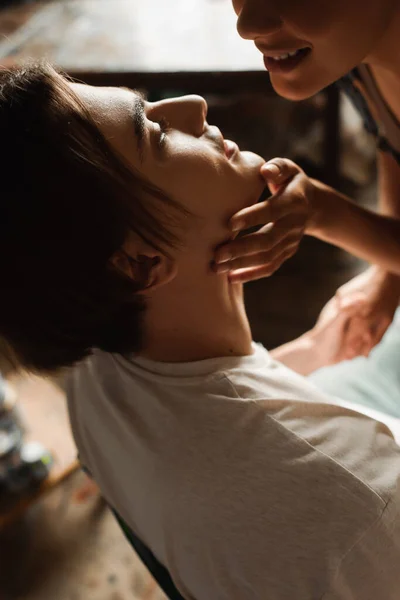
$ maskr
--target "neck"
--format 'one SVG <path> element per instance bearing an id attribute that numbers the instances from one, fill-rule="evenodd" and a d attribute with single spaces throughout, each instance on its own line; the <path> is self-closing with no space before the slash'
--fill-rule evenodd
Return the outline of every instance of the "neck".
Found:
<path id="1" fill-rule="evenodd" d="M 371 54 L 364 61 L 373 67 L 374 71 L 385 72 L 395 77 L 400 81 L 400 47 L 399 43 L 400 31 L 400 5 L 396 2 L 387 27 L 384 33 Z"/>
<path id="2" fill-rule="evenodd" d="M 243 286 L 230 284 L 226 276 L 214 274 L 209 267 L 199 266 L 196 270 L 191 263 L 186 270 L 184 267 L 172 282 L 155 290 L 149 299 L 145 320 L 145 332 L 146 344 L 141 355 L 151 359 L 164 362 L 187 362 L 225 356 L 242 356 L 251 354 L 251 333 L 243 302 Z"/>
<path id="3" fill-rule="evenodd" d="M 396 8 L 389 25 L 384 34 L 381 41 L 376 47 L 375 51 L 363 61 L 370 66 L 376 83 L 382 96 L 396 118 L 400 122 L 400 46 L 397 41 L 400 35 L 400 8 Z"/>

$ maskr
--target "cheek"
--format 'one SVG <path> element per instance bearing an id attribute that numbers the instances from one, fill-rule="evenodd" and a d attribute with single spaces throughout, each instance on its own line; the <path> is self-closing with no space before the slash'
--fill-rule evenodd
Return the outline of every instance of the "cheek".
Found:
<path id="1" fill-rule="evenodd" d="M 174 157 L 167 161 L 157 174 L 157 185 L 169 195 L 178 201 L 190 211 L 196 214 L 201 214 L 214 198 L 223 195 L 225 177 L 221 162 L 198 151 L 194 153 L 174 152 Z"/>
<path id="2" fill-rule="evenodd" d="M 260 168 L 264 161 L 261 157 L 248 153 L 244 153 L 233 163 L 228 162 L 222 154 L 212 147 L 205 147 L 203 142 L 175 143 L 169 158 L 158 168 L 153 170 L 154 178 L 149 174 L 149 178 L 167 194 L 176 200 L 192 213 L 201 217 L 212 218 L 215 223 L 227 222 L 228 218 L 235 212 L 256 201 L 261 193 L 263 186 L 263 182 L 259 174 Z"/>
<path id="3" fill-rule="evenodd" d="M 303 39 L 315 45 L 315 49 L 328 50 L 333 53 L 324 57 L 332 62 L 335 58 L 335 54 L 340 55 L 347 53 L 354 55 L 365 50 L 367 45 L 374 43 L 377 36 L 382 32 L 382 28 L 386 22 L 386 11 L 378 0 L 315 0 L 297 3 L 296 0 L 292 0 L 292 9 L 287 12 L 287 19 L 284 23 Z"/>
<path id="4" fill-rule="evenodd" d="M 294 34 L 305 41 L 312 43 L 331 37 L 335 32 L 339 35 L 344 23 L 348 22 L 349 16 L 355 12 L 352 6 L 351 0 L 311 0 L 300 2 L 293 0 L 287 8 L 283 17 L 286 27 L 292 30 Z"/>
<path id="5" fill-rule="evenodd" d="M 228 221 L 234 213 L 248 205 L 248 184 L 243 178 L 239 178 L 231 169 L 224 168 L 224 164 L 215 165 L 209 162 L 203 163 L 197 160 L 196 164 L 184 164 L 178 175 L 173 176 L 174 183 L 170 182 L 169 189 L 172 196 L 194 215 L 200 219 L 196 227 L 200 236 L 204 235 L 205 231 L 217 233 L 222 236 L 222 231 L 228 226 Z"/>

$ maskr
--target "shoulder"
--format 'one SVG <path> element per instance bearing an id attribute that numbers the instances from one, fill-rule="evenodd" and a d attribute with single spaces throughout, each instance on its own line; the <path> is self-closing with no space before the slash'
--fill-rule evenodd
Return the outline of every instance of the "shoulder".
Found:
<path id="1" fill-rule="evenodd" d="M 81 451 L 82 443 L 86 436 L 86 430 L 92 421 L 93 414 L 98 411 L 99 417 L 113 395 L 113 391 L 119 384 L 119 379 L 114 361 L 113 355 L 95 350 L 90 356 L 69 370 L 64 379 L 64 385 L 70 422 L 77 446 Z"/>
<path id="2" fill-rule="evenodd" d="M 361 117 L 366 131 L 373 136 L 377 138 L 379 134 L 379 129 L 366 98 L 361 76 L 357 67 L 336 82 L 336 84 L 339 88 L 349 99 Z"/>
<path id="3" fill-rule="evenodd" d="M 386 600 L 398 600 L 400 589 L 398 570 L 400 555 L 400 517 L 398 503 L 394 501 L 389 501 L 375 520 L 371 523 L 342 556 L 328 583 L 327 589 L 321 600 L 335 600 L 345 598 L 361 598 L 365 600 L 375 600 L 380 597 Z"/>
<path id="4" fill-rule="evenodd" d="M 215 566 L 225 557 L 229 557 L 229 571 L 254 589 L 254 597 L 262 597 L 262 590 L 268 589 L 274 598 L 290 598 L 295 590 L 296 598 L 321 597 L 333 584 L 339 570 L 356 560 L 363 565 L 361 554 L 370 547 L 359 542 L 368 534 L 379 537 L 379 545 L 383 547 L 392 539 L 390 527 L 379 527 L 387 502 L 365 478 L 347 468 L 334 448 L 335 440 L 331 439 L 330 455 L 322 451 L 303 436 L 274 417 L 260 416 L 264 421 L 263 435 L 257 434 L 257 422 L 249 423 L 249 433 L 246 444 L 237 435 L 224 454 L 220 453 L 217 467 L 213 469 L 213 457 L 203 452 L 200 460 L 207 467 L 196 471 L 195 478 L 186 471 L 185 483 L 186 488 L 181 501 L 175 497 L 174 504 L 178 514 L 177 528 L 190 533 L 189 544 L 198 564 L 203 558 L 197 554 L 197 547 L 209 546 Z M 346 577 L 356 586 L 355 576 L 352 571 Z"/>
<path id="5" fill-rule="evenodd" d="M 399 513 L 399 492 L 400 461 L 398 451 L 385 429 L 369 419 L 360 417 L 363 426 L 355 429 L 351 423 L 358 422 L 358 415 L 332 410 L 321 427 L 318 405 L 311 408 L 307 425 L 303 426 L 296 422 L 299 415 L 290 411 L 293 400 L 276 400 L 280 407 L 273 415 L 263 400 L 254 403 L 261 409 L 257 416 L 248 417 L 247 437 L 237 436 L 225 454 L 226 462 L 219 460 L 218 468 L 211 469 L 212 477 L 198 476 L 189 504 L 193 509 L 201 496 L 201 520 L 197 509 L 188 511 L 186 527 L 190 528 L 194 539 L 202 539 L 205 521 L 209 541 L 217 554 L 224 555 L 235 547 L 230 566 L 235 573 L 241 572 L 249 583 L 259 582 L 259 590 L 266 586 L 275 592 L 274 598 L 289 598 L 295 585 L 298 598 L 320 597 L 329 589 L 335 590 L 348 585 L 352 590 L 352 597 L 373 598 L 367 595 L 357 595 L 359 578 L 366 577 L 365 570 L 371 569 L 374 577 L 380 579 L 380 557 L 374 557 L 374 539 L 388 561 L 400 559 L 400 529 L 392 515 Z M 209 470 L 214 458 L 204 452 Z M 348 597 L 342 594 L 329 596 L 329 600 Z M 179 510 L 180 515 L 187 513 L 183 505 Z M 265 572 L 265 564 L 274 566 Z M 392 517 L 387 511 L 390 505 Z"/>

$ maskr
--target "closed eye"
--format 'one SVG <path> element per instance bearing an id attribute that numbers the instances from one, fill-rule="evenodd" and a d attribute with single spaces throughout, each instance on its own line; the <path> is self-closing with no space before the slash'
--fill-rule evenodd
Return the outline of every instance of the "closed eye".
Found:
<path id="1" fill-rule="evenodd" d="M 159 119 L 157 122 L 160 128 L 160 134 L 158 140 L 158 146 L 160 149 L 164 147 L 166 142 L 168 132 L 172 129 L 171 128 L 169 122 L 164 118 Z"/>

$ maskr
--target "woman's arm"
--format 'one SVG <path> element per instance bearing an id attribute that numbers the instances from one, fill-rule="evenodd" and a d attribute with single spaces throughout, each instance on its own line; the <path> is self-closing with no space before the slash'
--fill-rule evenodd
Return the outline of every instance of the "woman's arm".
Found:
<path id="1" fill-rule="evenodd" d="M 297 338 L 269 352 L 273 359 L 282 363 L 287 367 L 300 374 L 305 376 L 326 365 L 321 360 L 321 356 L 318 352 L 312 330 Z"/>
<path id="2" fill-rule="evenodd" d="M 275 349 L 270 352 L 272 357 L 294 371 L 306 376 L 320 368 L 334 364 L 341 360 L 341 349 L 348 324 L 362 308 L 364 302 L 360 299 L 358 302 L 343 308 L 339 314 L 329 306 L 325 307 L 320 314 L 315 326 L 310 330 L 298 338 Z"/>
<path id="3" fill-rule="evenodd" d="M 365 303 L 362 314 L 363 319 L 354 317 L 347 330 L 347 334 L 344 338 L 341 356 L 342 359 L 350 359 L 362 352 L 367 352 L 379 343 L 392 321 L 399 302 L 400 294 L 400 277 L 376 265 L 342 286 L 328 304 L 335 308 L 338 315 L 341 311 L 342 304 L 351 305 L 363 296 Z M 400 218 L 400 167 L 390 154 L 380 152 L 378 156 L 379 172 L 379 180 L 378 195 L 380 212 L 385 215 Z"/>
<path id="4" fill-rule="evenodd" d="M 317 237 L 340 246 L 364 258 L 380 263 L 381 268 L 371 269 L 342 288 L 340 294 L 340 302 L 336 300 L 337 309 L 332 311 L 332 300 L 328 305 L 332 312 L 332 321 L 337 323 L 317 336 L 314 330 L 273 352 L 274 356 L 289 367 L 305 375 L 320 367 L 369 351 L 381 339 L 392 320 L 400 295 L 400 277 L 386 270 L 399 271 L 400 263 L 399 249 L 400 243 L 400 168 L 397 163 L 390 155 L 381 153 L 379 157 L 379 207 L 382 214 L 378 215 L 370 211 L 365 211 L 340 194 L 318 182 L 313 182 L 316 187 L 316 193 L 321 195 L 315 198 L 318 224 L 318 204 L 322 203 L 320 226 L 322 230 L 316 232 Z M 343 305 L 354 308 L 354 313 L 347 321 L 346 334 L 343 335 L 335 357 L 327 355 L 326 348 L 338 340 L 336 333 L 342 328 Z M 367 332 L 370 338 L 369 346 L 365 340 Z M 357 344 L 357 331 L 359 332 L 360 344 Z M 360 306 L 360 296 L 364 300 Z"/>
<path id="5" fill-rule="evenodd" d="M 395 218 L 377 213 L 361 207 L 333 189 L 318 181 L 314 181 L 313 201 L 315 212 L 306 229 L 306 233 L 325 241 L 334 244 L 368 262 L 374 263 L 388 271 L 400 275 L 400 218 Z"/>
<path id="6" fill-rule="evenodd" d="M 385 215 L 400 218 L 400 166 L 390 154 L 380 151 L 378 154 L 379 190 L 379 212 Z"/>
<path id="7" fill-rule="evenodd" d="M 378 154 L 378 165 L 379 179 L 378 186 L 379 200 L 379 212 L 388 216 L 400 219 L 400 166 L 392 156 L 385 152 L 380 151 Z M 397 295 L 398 300 L 400 297 L 400 276 L 393 273 L 387 272 L 382 272 L 381 277 L 386 288 L 390 287 L 393 291 L 393 295 Z"/>

